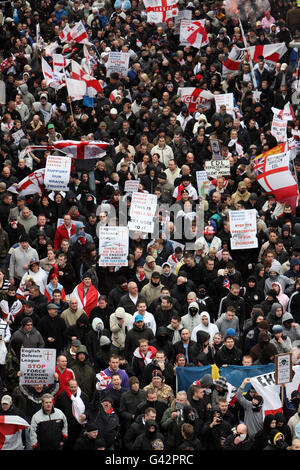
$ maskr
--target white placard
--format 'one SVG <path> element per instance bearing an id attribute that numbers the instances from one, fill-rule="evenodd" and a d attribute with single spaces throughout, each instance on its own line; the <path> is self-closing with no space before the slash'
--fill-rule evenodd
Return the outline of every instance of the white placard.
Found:
<path id="1" fill-rule="evenodd" d="M 203 198 L 205 198 L 208 193 L 209 189 L 210 181 L 209 181 L 207 176 L 206 171 L 196 171 L 196 175 L 198 191 L 199 196 L 200 196 Z"/>
<path id="2" fill-rule="evenodd" d="M 271 133 L 276 139 L 278 143 L 285 142 L 287 139 L 287 121 L 282 119 L 274 114 L 271 129 Z"/>
<path id="3" fill-rule="evenodd" d="M 138 231 L 148 233 L 152 233 L 154 229 L 154 224 L 153 219 L 155 215 L 157 204 L 157 195 L 136 192 L 132 194 L 130 210 L 130 215 L 131 219 L 128 223 L 129 230 Z"/>
<path id="4" fill-rule="evenodd" d="M 18 144 L 25 134 L 23 130 L 21 129 L 17 131 L 12 134 L 12 136 L 16 144 Z"/>
<path id="5" fill-rule="evenodd" d="M 54 376 L 56 364 L 56 349 L 44 348 L 39 349 L 35 348 L 21 348 L 20 365 L 20 370 L 21 374 L 20 379 L 20 385 L 29 385 L 50 384 L 54 383 Z"/>
<path id="6" fill-rule="evenodd" d="M 233 93 L 229 93 L 225 94 L 219 94 L 215 95 L 215 97 L 216 111 L 219 112 L 220 110 L 220 106 L 224 104 L 226 105 L 226 112 L 231 115 L 235 118 L 234 105 L 234 100 Z"/>
<path id="7" fill-rule="evenodd" d="M 206 161 L 205 166 L 205 170 L 207 175 L 211 177 L 217 177 L 218 175 L 222 175 L 227 176 L 225 175 L 230 175 L 230 161 L 228 160 L 213 160 L 209 161 Z"/>
<path id="8" fill-rule="evenodd" d="M 70 177 L 71 163 L 71 158 L 52 155 L 48 155 L 46 163 L 45 172 L 44 183 L 47 189 L 51 189 L 57 191 L 64 190 L 68 190 L 68 186 Z"/>
<path id="9" fill-rule="evenodd" d="M 110 266 L 119 267 L 124 266 L 128 266 L 129 238 L 129 234 L 128 227 L 120 226 L 100 226 L 99 235 L 99 266 L 106 267 Z"/>
<path id="10" fill-rule="evenodd" d="M 125 183 L 124 187 L 124 191 L 129 193 L 138 192 L 139 188 L 140 181 L 139 179 L 137 180 L 126 180 Z"/>
<path id="11" fill-rule="evenodd" d="M 210 142 L 212 150 L 212 160 L 222 160 L 222 157 L 220 148 L 219 141 L 215 139 L 210 139 Z"/>
<path id="12" fill-rule="evenodd" d="M 282 354 L 279 354 L 275 356 L 275 379 L 277 384 L 282 384 L 289 383 L 291 382 L 293 378 L 292 373 L 292 360 L 291 353 Z"/>
<path id="13" fill-rule="evenodd" d="M 129 53 L 119 52 L 111 52 L 113 51 L 109 52 L 109 56 L 108 60 L 106 64 L 106 77 L 110 77 L 111 73 L 118 73 L 121 77 L 126 78 L 128 73 L 129 61 Z"/>
<path id="14" fill-rule="evenodd" d="M 256 214 L 257 210 L 253 209 L 247 210 L 229 211 L 229 217 L 231 237 L 231 249 L 241 249 L 258 248 L 258 241 L 256 235 L 257 231 Z"/>
<path id="15" fill-rule="evenodd" d="M 174 34 L 180 34 L 180 24 L 182 20 L 191 20 L 192 18 L 192 11 L 190 10 L 179 10 L 177 15 L 174 20 Z"/>

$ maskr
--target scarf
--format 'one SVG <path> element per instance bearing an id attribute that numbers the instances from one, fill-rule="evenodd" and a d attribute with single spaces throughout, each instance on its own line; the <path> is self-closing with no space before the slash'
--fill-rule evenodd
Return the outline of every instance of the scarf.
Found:
<path id="1" fill-rule="evenodd" d="M 143 272 L 139 273 L 137 273 L 136 276 L 138 280 L 139 282 L 140 280 L 140 282 L 144 280 L 145 276 L 145 273 Z"/>
<path id="2" fill-rule="evenodd" d="M 80 282 L 74 290 L 72 295 L 78 299 L 79 301 L 79 307 L 83 308 L 87 316 L 89 317 L 90 313 L 91 310 L 97 306 L 99 294 L 96 288 L 95 288 L 92 283 L 86 292 L 84 296 L 83 282 Z"/>
<path id="3" fill-rule="evenodd" d="M 73 395 L 67 387 L 66 392 L 68 396 L 72 402 L 72 413 L 74 417 L 79 424 L 83 424 L 87 421 L 81 422 L 79 418 L 83 413 L 84 415 L 85 410 L 85 406 L 81 398 L 81 390 L 79 386 L 78 387 L 76 396 Z"/>
<path id="4" fill-rule="evenodd" d="M 144 364 L 147 365 L 152 362 L 153 357 L 154 358 L 157 351 L 158 350 L 154 347 L 149 345 L 147 353 L 144 355 L 140 349 L 141 348 L 137 348 L 134 353 L 134 356 L 140 358 L 144 360 Z"/>

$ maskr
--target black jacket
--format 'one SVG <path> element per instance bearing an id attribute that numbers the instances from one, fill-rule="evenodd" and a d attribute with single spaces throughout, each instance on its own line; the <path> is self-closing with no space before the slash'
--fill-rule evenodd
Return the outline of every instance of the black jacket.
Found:
<path id="1" fill-rule="evenodd" d="M 127 425 L 133 423 L 132 416 L 135 416 L 137 407 L 141 402 L 145 400 L 146 394 L 144 390 L 139 389 L 138 392 L 133 392 L 135 391 L 130 390 L 126 392 L 122 395 L 120 400 L 119 415 L 121 420 L 126 422 Z"/>
<path id="2" fill-rule="evenodd" d="M 246 439 L 238 444 L 234 444 L 234 441 L 236 436 L 235 435 L 231 435 L 226 438 L 223 449 L 226 450 L 235 451 L 243 451 L 241 450 L 247 451 L 253 449 L 253 440 L 247 435 Z"/>
<path id="3" fill-rule="evenodd" d="M 40 320 L 39 325 L 39 330 L 45 342 L 45 348 L 56 348 L 57 353 L 61 352 L 66 344 L 66 330 L 67 328 L 65 322 L 61 317 L 57 316 L 52 318 L 47 314 Z M 55 338 L 53 342 L 48 341 L 49 337 Z"/>
<path id="4" fill-rule="evenodd" d="M 142 338 L 144 339 L 148 339 L 150 341 L 154 338 L 153 331 L 149 328 L 144 326 L 144 327 L 140 329 L 134 324 L 132 329 L 127 333 L 125 341 L 125 359 L 129 362 L 131 362 L 133 354 L 134 351 L 137 346 L 138 348 L 138 340 Z"/>
<path id="5" fill-rule="evenodd" d="M 223 364 L 234 365 L 242 365 L 242 351 L 235 346 L 234 346 L 232 350 L 229 350 L 224 344 L 217 352 L 215 356 L 215 362 L 217 366 L 217 367 L 221 367 Z"/>
<path id="6" fill-rule="evenodd" d="M 162 373 L 165 379 L 165 383 L 173 388 L 174 386 L 174 380 L 175 378 L 172 364 L 168 361 L 168 359 L 165 360 L 165 369 L 163 370 L 162 371 L 157 363 L 156 359 L 153 359 L 151 363 L 149 364 L 144 368 L 142 377 L 141 386 L 142 388 L 149 384 L 152 380 L 152 374 L 154 370 L 160 370 Z"/>
<path id="7" fill-rule="evenodd" d="M 121 297 L 119 301 L 118 307 L 123 307 L 125 310 L 125 312 L 129 313 L 132 315 L 136 312 L 137 308 L 135 303 L 130 299 L 129 294 L 126 294 Z M 138 298 L 137 302 L 139 302 L 141 300 L 146 301 L 145 297 L 139 294 L 138 293 Z"/>
<path id="8" fill-rule="evenodd" d="M 197 357 L 199 353 L 199 349 L 197 344 L 194 340 L 190 340 L 188 347 L 189 364 L 190 363 L 197 364 Z M 174 344 L 174 353 L 175 357 L 180 353 L 185 355 L 185 349 L 183 345 L 182 341 L 180 341 Z"/>
<path id="9" fill-rule="evenodd" d="M 72 410 L 72 400 L 68 396 L 66 390 L 58 395 L 55 404 L 56 408 L 59 408 L 65 415 L 67 419 L 68 425 L 68 438 L 65 444 L 66 448 L 72 448 L 75 441 L 80 435 L 83 429 L 83 425 L 79 423 L 74 417 Z M 86 410 L 88 409 L 89 399 L 87 395 L 83 392 L 81 392 L 81 398 L 85 406 Z"/>

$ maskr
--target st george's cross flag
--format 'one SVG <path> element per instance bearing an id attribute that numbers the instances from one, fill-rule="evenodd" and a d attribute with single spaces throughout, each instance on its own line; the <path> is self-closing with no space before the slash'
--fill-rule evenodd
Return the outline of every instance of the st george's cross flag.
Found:
<path id="1" fill-rule="evenodd" d="M 238 73 L 240 65 L 243 60 L 246 53 L 250 54 L 251 59 L 256 63 L 259 56 L 263 56 L 266 63 L 274 66 L 285 53 L 287 50 L 285 43 L 280 43 L 278 44 L 271 44 L 255 46 L 252 46 L 247 49 L 241 49 L 235 46 L 232 49 L 223 64 L 223 75 L 226 75 L 230 73 L 234 75 Z"/>
<path id="2" fill-rule="evenodd" d="M 68 59 L 61 54 L 55 54 L 54 52 L 53 57 L 53 69 L 55 72 L 59 72 L 70 64 L 70 59 Z"/>
<path id="3" fill-rule="evenodd" d="M 67 25 L 59 36 L 61 42 L 74 42 L 82 44 L 93 45 L 89 40 L 88 38 L 88 34 L 82 22 L 83 21 L 80 21 L 74 24 L 76 25 L 72 28 L 71 29 L 69 25 Z"/>
<path id="4" fill-rule="evenodd" d="M 289 102 L 285 104 L 283 109 L 279 109 L 274 107 L 271 108 L 272 112 L 279 118 L 280 118 L 285 121 L 293 121 L 295 124 L 295 117 L 293 109 L 290 103 L 291 102 Z"/>
<path id="5" fill-rule="evenodd" d="M 196 111 L 198 107 L 206 107 L 211 100 L 214 99 L 214 95 L 208 90 L 203 89 L 195 87 L 184 87 L 178 89 L 178 93 L 179 93 L 182 101 L 186 104 L 188 108 L 190 113 L 192 113 Z"/>
<path id="6" fill-rule="evenodd" d="M 178 5 L 177 7 L 178 0 L 143 0 L 146 9 L 147 15 L 147 23 L 166 23 L 178 15 Z"/>
<path id="7" fill-rule="evenodd" d="M 47 86 L 49 86 L 57 90 L 65 86 L 66 86 L 65 75 L 65 74 L 55 71 L 52 70 L 52 69 L 46 60 L 42 57 L 42 70 Z"/>
<path id="8" fill-rule="evenodd" d="M 53 147 L 55 150 L 59 150 L 66 154 L 66 155 L 76 159 L 82 159 L 101 158 L 106 155 L 106 150 L 109 145 L 109 143 L 101 141 L 78 141 L 66 140 L 64 141 L 57 141 L 53 143 Z"/>
<path id="9" fill-rule="evenodd" d="M 208 40 L 207 31 L 205 26 L 206 20 L 204 19 L 199 21 L 186 20 L 182 20 L 180 24 L 180 44 L 185 45 L 190 45 L 198 49 L 208 44 Z"/>
<path id="10" fill-rule="evenodd" d="M 286 202 L 290 204 L 294 214 L 297 203 L 298 195 L 298 186 L 289 168 L 289 155 L 287 142 L 284 142 L 279 145 L 263 153 L 252 160 L 254 167 L 253 167 L 257 180 L 265 192 L 274 194 L 277 201 L 282 203 Z"/>
<path id="11" fill-rule="evenodd" d="M 22 430 L 30 426 L 28 422 L 21 417 L 17 415 L 0 415 L 0 450 L 11 450 L 9 451 L 18 450 L 23 450 L 24 446 L 22 440 Z"/>
<path id="12" fill-rule="evenodd" d="M 45 168 L 43 168 L 35 171 L 26 177 L 17 184 L 17 186 L 12 185 L 8 189 L 8 191 L 17 194 L 21 196 L 29 195 L 37 193 L 42 193 L 43 191 Z"/>

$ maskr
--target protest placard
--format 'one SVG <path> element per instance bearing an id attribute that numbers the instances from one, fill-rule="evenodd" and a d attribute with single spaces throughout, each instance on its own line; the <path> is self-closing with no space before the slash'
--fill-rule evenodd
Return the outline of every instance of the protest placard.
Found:
<path id="1" fill-rule="evenodd" d="M 182 20 L 191 20 L 192 18 L 192 11 L 190 10 L 178 10 L 178 14 L 174 19 L 174 34 L 179 35 L 180 33 L 180 24 Z"/>
<path id="2" fill-rule="evenodd" d="M 134 192 L 132 195 L 130 210 L 130 214 L 131 219 L 128 223 L 129 230 L 138 231 L 148 233 L 152 233 L 154 229 L 154 224 L 153 220 L 155 213 L 157 205 L 157 196 L 151 194 Z"/>
<path id="3" fill-rule="evenodd" d="M 219 141 L 215 139 L 210 139 L 210 142 L 212 150 L 212 160 L 222 160 L 222 158 Z"/>
<path id="4" fill-rule="evenodd" d="M 128 227 L 120 226 L 100 226 L 99 233 L 99 266 L 106 267 L 110 266 L 119 267 L 124 266 L 128 266 L 129 237 Z"/>
<path id="5" fill-rule="evenodd" d="M 210 183 L 207 176 L 206 171 L 197 171 L 196 174 L 197 183 L 198 191 L 199 196 L 200 196 L 203 198 L 205 198 L 208 193 L 208 190 Z"/>
<path id="6" fill-rule="evenodd" d="M 128 193 L 138 192 L 140 182 L 139 178 L 138 180 L 126 180 L 125 182 L 124 191 Z"/>
<path id="7" fill-rule="evenodd" d="M 277 143 L 284 142 L 287 140 L 287 121 L 282 119 L 274 114 L 272 122 L 271 130 L 271 134 L 276 138 L 277 142 Z"/>
<path id="8" fill-rule="evenodd" d="M 123 78 L 127 77 L 128 70 L 129 64 L 129 53 L 111 51 L 110 53 L 109 51 L 109 56 L 108 60 L 106 64 L 106 77 L 110 77 L 112 72 L 113 73 L 117 73 Z"/>
<path id="9" fill-rule="evenodd" d="M 20 379 L 20 385 L 29 385 L 50 384 L 54 383 L 54 376 L 56 364 L 56 349 L 44 348 L 21 348 L 20 359 L 20 370 L 21 374 Z"/>
<path id="10" fill-rule="evenodd" d="M 51 189 L 57 191 L 63 190 L 67 190 L 69 182 L 70 177 L 71 161 L 71 157 L 64 157 L 52 155 L 48 155 L 46 163 L 45 172 L 44 183 L 47 189 Z"/>
<path id="11" fill-rule="evenodd" d="M 256 235 L 257 231 L 256 214 L 256 209 L 248 209 L 250 210 L 245 210 L 229 211 L 229 217 L 231 237 L 231 249 L 240 249 L 257 248 L 258 242 Z"/>
<path id="12" fill-rule="evenodd" d="M 209 161 L 206 161 L 205 166 L 205 170 L 207 175 L 214 178 L 219 175 L 230 175 L 230 164 L 229 160 L 213 160 Z"/>

